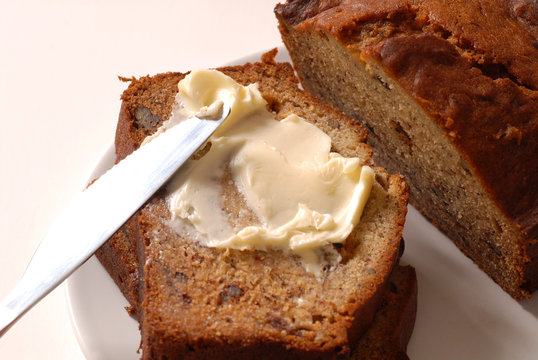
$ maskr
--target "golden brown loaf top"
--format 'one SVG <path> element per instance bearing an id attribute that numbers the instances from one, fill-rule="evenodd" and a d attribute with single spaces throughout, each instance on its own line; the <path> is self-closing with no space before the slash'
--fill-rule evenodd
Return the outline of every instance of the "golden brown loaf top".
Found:
<path id="1" fill-rule="evenodd" d="M 400 0 L 343 1 L 297 1 L 277 7 L 277 11 L 299 30 L 310 29 L 331 33 L 359 57 L 373 59 L 381 64 L 435 119 L 478 171 L 485 185 L 507 214 L 515 220 L 530 237 L 537 235 L 538 229 L 538 139 L 538 27 L 536 2 L 520 0 L 491 0 L 485 1 L 451 0 L 408 1 Z"/>
<path id="2" fill-rule="evenodd" d="M 346 356 L 370 323 L 382 298 L 388 276 L 397 261 L 409 190 L 401 176 L 389 176 L 382 168 L 375 168 L 377 176 L 373 191 L 360 223 L 342 247 L 335 247 L 344 260 L 321 281 L 304 269 L 298 260 L 278 251 L 226 251 L 202 246 L 168 225 L 169 213 L 162 193 L 154 197 L 140 212 L 138 223 L 138 253 L 140 257 L 141 305 L 140 315 L 144 358 L 183 356 L 210 357 L 214 356 L 265 357 L 292 356 L 321 357 Z M 358 156 L 364 164 L 374 165 L 369 147 L 363 143 L 366 133 L 362 126 L 299 89 L 290 64 L 274 64 L 269 54 L 266 62 L 219 69 L 243 85 L 257 82 L 270 110 L 280 119 L 293 112 L 318 126 L 332 138 L 334 151 L 346 156 Z M 155 131 L 160 122 L 169 117 L 178 82 L 185 74 L 169 73 L 132 81 L 122 98 L 123 102 L 116 138 L 117 151 L 119 160 L 137 147 L 145 136 Z M 233 210 L 239 204 L 228 205 Z"/>

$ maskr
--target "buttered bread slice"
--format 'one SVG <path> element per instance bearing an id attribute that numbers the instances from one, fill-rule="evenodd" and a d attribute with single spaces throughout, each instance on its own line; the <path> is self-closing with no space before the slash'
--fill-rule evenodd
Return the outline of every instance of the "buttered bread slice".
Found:
<path id="1" fill-rule="evenodd" d="M 141 325 L 143 358 L 297 358 L 328 358 L 349 356 L 363 334 L 371 324 L 382 299 L 390 275 L 398 260 L 408 193 L 402 177 L 389 175 L 373 163 L 369 147 L 364 144 L 365 131 L 361 126 L 299 89 L 291 67 L 286 64 L 275 64 L 268 55 L 263 63 L 218 69 L 242 85 L 257 84 L 268 110 L 278 121 L 294 114 L 330 137 L 330 151 L 347 158 L 357 158 L 358 165 L 370 167 L 374 173 L 370 194 L 360 217 L 344 240 L 325 243 L 323 251 L 316 252 L 322 266 L 316 270 L 309 266 L 302 253 L 286 251 L 279 246 L 262 249 L 256 246 L 234 247 L 219 247 L 200 241 L 199 229 L 174 220 L 170 207 L 170 189 L 164 188 L 145 205 L 135 217 L 134 224 L 121 234 L 121 242 L 132 248 L 135 239 L 140 261 L 138 314 Z M 120 160 L 137 147 L 172 115 L 179 82 L 186 74 L 168 73 L 132 81 L 123 96 L 122 114 L 118 127 L 116 145 Z M 249 207 L 244 194 L 224 171 L 221 178 L 222 211 L 246 225 L 256 225 L 260 216 Z M 212 143 L 195 156 L 200 160 L 211 152 Z"/>

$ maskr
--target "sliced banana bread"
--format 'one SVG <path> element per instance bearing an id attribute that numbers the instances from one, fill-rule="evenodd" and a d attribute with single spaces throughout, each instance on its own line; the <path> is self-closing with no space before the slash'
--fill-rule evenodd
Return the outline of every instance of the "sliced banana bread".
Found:
<path id="1" fill-rule="evenodd" d="M 182 233 L 172 226 L 164 190 L 152 198 L 132 220 L 135 224 L 118 233 L 98 255 L 118 283 L 121 272 L 124 285 L 120 287 L 130 301 L 139 287 L 129 280 L 138 277 L 140 284 L 138 315 L 141 323 L 143 357 L 147 359 L 160 358 L 214 358 L 293 358 L 298 356 L 319 358 L 348 357 L 361 335 L 369 328 L 379 304 L 388 304 L 384 297 L 388 277 L 397 262 L 403 224 L 406 212 L 407 186 L 401 177 L 388 175 L 383 169 L 376 168 L 376 182 L 360 223 L 343 246 L 335 247 L 344 260 L 334 269 L 324 273 L 321 279 L 306 271 L 298 259 L 278 251 L 253 251 L 223 250 L 201 246 L 186 233 Z M 243 85 L 258 82 L 262 94 L 278 119 L 293 112 L 318 126 L 332 138 L 334 150 L 346 156 L 358 156 L 363 164 L 373 165 L 370 149 L 364 143 L 365 130 L 357 123 L 298 89 L 292 69 L 288 64 L 275 64 L 272 59 L 273 53 L 265 57 L 266 62 L 219 69 Z M 184 74 L 170 73 L 133 80 L 124 94 L 116 140 L 117 157 L 121 159 L 138 147 L 145 137 L 155 131 L 160 123 L 169 117 L 177 90 L 177 84 Z M 399 334 L 404 350 L 412 328 L 416 298 L 416 277 L 409 273 L 401 279 L 393 281 L 408 289 L 395 316 L 383 315 L 375 322 L 393 330 L 386 343 L 395 344 L 394 334 Z M 107 260 L 107 253 L 123 253 L 127 248 L 131 254 L 116 264 Z M 139 276 L 131 267 L 137 260 L 131 255 L 135 238 L 140 260 Z M 240 205 L 230 201 L 231 208 Z M 121 271 L 113 267 L 123 264 Z"/>

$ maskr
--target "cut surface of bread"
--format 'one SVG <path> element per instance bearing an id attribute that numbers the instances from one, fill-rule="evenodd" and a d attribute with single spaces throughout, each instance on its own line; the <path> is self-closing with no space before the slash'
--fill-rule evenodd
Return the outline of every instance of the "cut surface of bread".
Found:
<path id="1" fill-rule="evenodd" d="M 360 223 L 343 246 L 335 247 L 344 260 L 320 279 L 305 270 L 298 259 L 278 251 L 255 251 L 221 250 L 201 246 L 186 233 L 172 225 L 164 191 L 153 197 L 135 217 L 136 224 L 113 240 L 124 245 L 111 245 L 117 253 L 131 248 L 135 238 L 141 265 L 138 278 L 141 286 L 124 281 L 123 292 L 133 294 L 139 291 L 138 313 L 141 324 L 143 358 L 178 357 L 258 357 L 277 358 L 302 356 L 308 358 L 349 356 L 352 348 L 371 323 L 384 295 L 388 277 L 397 262 L 403 224 L 406 212 L 407 186 L 401 177 L 388 175 L 383 169 L 376 168 L 376 182 Z M 333 150 L 345 156 L 358 156 L 363 164 L 373 165 L 370 149 L 363 144 L 365 132 L 361 126 L 298 89 L 291 67 L 286 64 L 276 64 L 267 59 L 264 63 L 219 69 L 242 84 L 257 82 L 270 110 L 280 119 L 292 112 L 315 124 L 333 139 Z M 143 138 L 156 130 L 159 124 L 169 117 L 178 83 L 184 75 L 175 72 L 133 80 L 124 95 L 116 141 L 118 159 L 123 158 L 139 146 Z M 124 268 L 133 278 L 138 275 L 127 270 L 135 262 L 125 257 L 129 265 Z"/>
<path id="2" fill-rule="evenodd" d="M 398 265 L 393 270 L 389 279 L 380 305 L 370 326 L 353 347 L 351 358 L 355 360 L 404 360 L 409 358 L 406 352 L 407 345 L 412 334 L 417 310 L 417 279 L 415 271 L 412 266 L 404 266 Z M 119 250 L 112 251 L 108 248 L 99 249 L 99 258 L 124 295 L 129 301 L 132 309 L 138 308 L 138 299 L 133 297 L 135 293 L 131 288 L 123 286 L 123 282 L 117 282 L 118 272 L 125 273 L 133 264 L 123 258 L 112 262 L 105 262 L 101 256 L 105 254 L 117 254 Z M 108 246 L 118 243 L 128 244 L 122 230 L 121 239 L 119 233 L 109 241 Z M 135 250 L 128 250 L 122 249 L 119 253 L 128 253 Z M 136 279 L 137 270 L 129 274 Z M 133 316 L 137 317 L 136 313 L 130 312 Z"/>
<path id="3" fill-rule="evenodd" d="M 537 9 L 530 1 L 518 0 L 465 1 L 343 0 L 339 1 L 290 1 L 276 7 L 282 37 L 305 89 L 364 124 L 369 131 L 368 141 L 374 150 L 374 159 L 391 171 L 405 175 L 411 187 L 411 202 L 484 271 L 516 299 L 527 297 L 538 288 L 538 79 Z"/>

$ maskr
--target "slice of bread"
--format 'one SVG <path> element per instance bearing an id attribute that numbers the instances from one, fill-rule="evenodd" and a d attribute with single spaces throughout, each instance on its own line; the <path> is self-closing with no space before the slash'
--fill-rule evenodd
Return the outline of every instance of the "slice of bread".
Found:
<path id="1" fill-rule="evenodd" d="M 478 0 L 376 1 L 365 0 L 325 2 L 294 0 L 275 7 L 281 33 L 302 83 L 309 92 L 363 123 L 370 132 L 368 139 L 375 151 L 374 159 L 391 171 L 404 174 L 411 187 L 411 202 L 497 283 L 516 299 L 528 297 L 538 288 L 538 77 L 537 7 L 524 0 Z"/>
<path id="2" fill-rule="evenodd" d="M 393 271 L 389 280 L 388 286 L 382 303 L 375 316 L 373 323 L 367 331 L 356 345 L 352 357 L 355 360 L 401 360 L 408 359 L 406 349 L 412 333 L 415 321 L 417 302 L 417 287 L 415 270 L 410 266 L 403 266 L 399 265 Z"/>
<path id="3" fill-rule="evenodd" d="M 222 250 L 200 246 L 186 232 L 179 232 L 169 222 L 170 217 L 163 190 L 155 196 L 97 254 L 137 311 L 141 324 L 143 357 L 147 359 L 167 357 L 272 358 L 347 356 L 373 320 L 374 314 L 383 301 L 387 280 L 398 258 L 402 230 L 406 211 L 407 187 L 401 176 L 389 176 L 382 168 L 376 168 L 376 182 L 360 223 L 343 246 L 334 247 L 344 258 L 336 268 L 325 273 L 321 279 L 306 271 L 297 259 L 278 251 L 250 251 Z M 275 64 L 270 53 L 262 63 L 219 69 L 242 84 L 258 83 L 271 111 L 280 119 L 293 112 L 315 124 L 332 138 L 334 150 L 345 156 L 358 156 L 363 164 L 373 165 L 370 149 L 364 143 L 365 130 L 358 124 L 298 89 L 292 69 L 288 64 Z M 160 123 L 169 117 L 179 81 L 185 74 L 169 73 L 133 80 L 122 97 L 123 103 L 117 130 L 116 149 L 119 160 L 138 147 L 144 138 L 155 131 Z M 409 273 L 395 282 L 409 290 L 402 299 L 402 310 L 394 312 L 395 316 L 382 315 L 375 323 L 384 324 L 403 340 L 396 342 L 389 335 L 387 343 L 399 343 L 404 350 L 415 318 L 413 305 L 416 301 L 416 278 Z M 232 212 L 240 205 L 232 200 L 228 202 Z M 132 268 L 139 262 L 141 266 L 138 273 Z M 135 247 L 140 261 L 133 255 Z"/>

